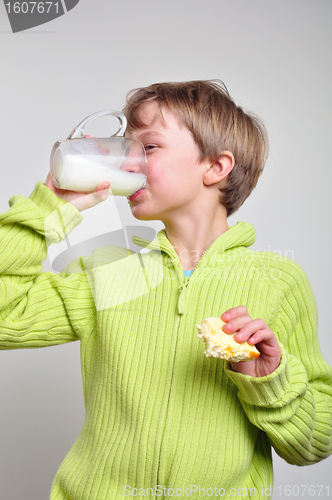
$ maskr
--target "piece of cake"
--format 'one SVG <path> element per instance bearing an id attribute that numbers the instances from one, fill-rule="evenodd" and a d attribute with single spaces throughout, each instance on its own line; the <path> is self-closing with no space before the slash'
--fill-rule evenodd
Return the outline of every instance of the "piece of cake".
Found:
<path id="1" fill-rule="evenodd" d="M 239 343 L 233 338 L 236 333 L 232 334 L 228 334 L 223 331 L 222 328 L 225 323 L 220 317 L 205 318 L 200 325 L 196 325 L 199 331 L 198 337 L 204 341 L 206 345 L 206 348 L 204 354 L 208 357 L 217 357 L 231 362 L 250 361 L 259 357 L 260 353 L 254 345 L 249 345 L 247 342 Z"/>

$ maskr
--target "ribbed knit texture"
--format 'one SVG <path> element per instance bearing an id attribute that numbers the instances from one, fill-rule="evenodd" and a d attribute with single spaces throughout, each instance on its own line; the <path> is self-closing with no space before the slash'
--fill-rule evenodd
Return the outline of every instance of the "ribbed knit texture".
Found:
<path id="1" fill-rule="evenodd" d="M 300 465 L 314 463 L 331 454 L 332 370 L 321 356 L 316 333 L 316 307 L 309 283 L 302 269 L 291 261 L 268 252 L 254 252 L 249 249 L 255 238 L 254 228 L 248 223 L 238 223 L 217 239 L 206 251 L 190 277 L 185 277 L 176 253 L 163 229 L 152 244 L 135 237 L 135 243 L 150 248 L 150 252 L 140 255 L 115 247 L 98 248 L 92 256 L 78 259 L 60 275 L 41 272 L 41 263 L 46 257 L 45 231 L 50 241 L 57 241 L 81 220 L 80 214 L 39 182 L 29 199 L 18 196 L 11 199 L 11 209 L 0 217 L 1 258 L 0 301 L 0 349 L 42 347 L 80 339 L 86 418 L 81 433 L 57 472 L 50 496 L 51 500 L 105 500 L 122 499 L 133 488 L 154 488 L 158 485 L 183 491 L 193 485 L 201 488 L 201 494 L 192 492 L 191 498 L 202 498 L 202 488 L 224 488 L 226 497 L 232 488 L 242 488 L 236 498 L 249 498 L 245 488 L 256 488 L 255 498 L 269 498 L 261 492 L 273 483 L 270 442 L 279 454 L 289 462 Z M 204 344 L 198 339 L 195 324 L 210 316 L 219 316 L 227 309 L 241 304 L 247 307 L 251 316 L 263 318 L 276 334 L 282 348 L 282 361 L 278 369 L 267 377 L 254 378 L 233 372 L 226 362 L 204 357 Z"/>

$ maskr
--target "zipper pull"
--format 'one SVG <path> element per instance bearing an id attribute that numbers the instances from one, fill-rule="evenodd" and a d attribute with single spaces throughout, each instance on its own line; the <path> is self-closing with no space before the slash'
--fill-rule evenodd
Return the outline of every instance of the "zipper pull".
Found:
<path id="1" fill-rule="evenodd" d="M 187 287 L 189 283 L 189 277 L 185 277 L 185 279 L 183 283 L 179 286 L 179 295 L 177 307 L 178 309 L 178 314 L 180 315 L 184 314 L 186 305 L 186 303 Z"/>

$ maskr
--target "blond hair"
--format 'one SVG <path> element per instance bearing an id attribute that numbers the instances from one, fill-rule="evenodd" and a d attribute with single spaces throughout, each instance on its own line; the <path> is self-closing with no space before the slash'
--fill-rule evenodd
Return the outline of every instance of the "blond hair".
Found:
<path id="1" fill-rule="evenodd" d="M 146 125 L 139 120 L 138 111 L 141 105 L 152 100 L 157 102 L 161 111 L 163 106 L 167 106 L 190 131 L 200 150 L 200 161 L 208 160 L 212 162 L 216 161 L 222 151 L 229 150 L 235 158 L 235 164 L 227 179 L 226 187 L 220 189 L 220 202 L 225 206 L 228 216 L 235 212 L 244 202 L 253 190 L 264 167 L 268 152 L 268 136 L 264 125 L 258 117 L 251 113 L 246 112 L 233 101 L 224 83 L 220 81 L 199 81 L 158 83 L 145 87 L 132 90 L 127 96 L 127 102 L 123 111 L 128 121 L 127 132 Z"/>

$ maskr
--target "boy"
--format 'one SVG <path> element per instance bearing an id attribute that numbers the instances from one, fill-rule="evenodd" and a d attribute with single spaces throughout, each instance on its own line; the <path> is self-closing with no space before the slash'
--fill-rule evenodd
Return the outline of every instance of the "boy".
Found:
<path id="1" fill-rule="evenodd" d="M 140 138 L 147 152 L 147 187 L 128 198 L 132 214 L 139 220 L 161 220 L 165 226 L 152 243 L 134 236 L 135 243 L 149 248 L 150 252 L 140 255 L 115 247 L 98 248 L 91 257 L 77 260 L 60 276 L 41 272 L 41 263 L 46 255 L 45 234 L 49 242 L 58 241 L 81 220 L 78 212 L 93 206 L 107 197 L 107 183 L 100 185 L 96 193 L 85 196 L 57 190 L 48 177 L 45 185 L 39 182 L 29 199 L 18 196 L 11 199 L 11 209 L 0 217 L 2 255 L 0 348 L 41 347 L 80 339 L 86 417 L 82 431 L 57 473 L 51 491 L 51 500 L 107 500 L 133 496 L 228 496 L 265 498 L 270 496 L 272 481 L 271 444 L 287 462 L 301 465 L 315 463 L 331 454 L 332 371 L 320 354 L 316 332 L 316 309 L 309 283 L 303 271 L 293 262 L 267 252 L 254 252 L 248 249 L 255 239 L 254 227 L 244 222 L 228 228 L 227 217 L 240 206 L 255 186 L 266 157 L 266 134 L 260 122 L 235 105 L 224 86 L 214 82 L 197 81 L 173 84 L 158 84 L 134 91 L 129 97 L 125 110 L 128 121 L 127 136 Z M 205 318 L 221 315 L 226 333 L 237 332 L 237 341 L 255 344 L 261 354 L 255 361 L 230 364 L 217 359 L 206 359 L 195 325 Z"/>

